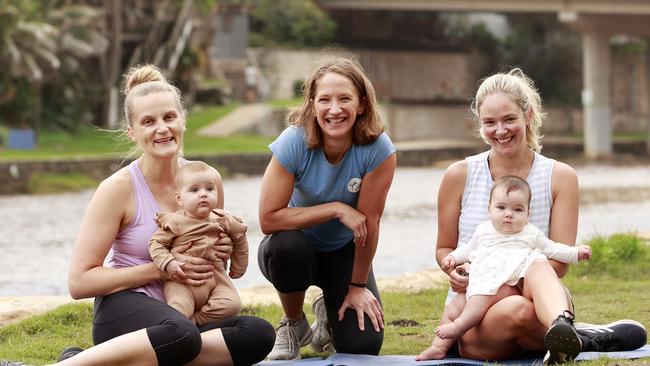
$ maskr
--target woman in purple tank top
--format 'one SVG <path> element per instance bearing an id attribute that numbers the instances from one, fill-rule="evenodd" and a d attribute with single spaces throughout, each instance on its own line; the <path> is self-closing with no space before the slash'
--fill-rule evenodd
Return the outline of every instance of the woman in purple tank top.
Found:
<path id="1" fill-rule="evenodd" d="M 175 187 L 174 178 L 179 166 L 184 162 L 181 157 L 186 115 L 178 89 L 170 84 L 155 66 L 145 65 L 130 70 L 126 77 L 124 117 L 128 136 L 142 153 L 132 164 L 116 172 L 100 184 L 88 207 L 75 243 L 69 273 L 69 288 L 71 296 L 76 299 L 95 297 L 93 328 L 94 346 L 86 350 L 70 349 L 61 355 L 61 365 L 182 365 L 249 365 L 261 361 L 270 351 L 274 342 L 275 334 L 272 326 L 264 320 L 248 316 L 237 316 L 199 327 L 165 303 L 159 284 L 168 277 L 152 263 L 148 251 L 148 242 L 156 227 L 152 214 L 158 211 L 173 212 L 180 209 L 174 195 Z M 206 260 L 181 254 L 188 246 L 173 254 L 181 262 L 188 279 L 181 281 L 188 284 L 202 284 L 212 275 L 212 265 Z M 232 248 L 230 239 L 222 236 L 217 243 L 217 255 L 228 261 Z M 223 209 L 223 188 L 219 180 L 218 193 L 219 207 Z"/>

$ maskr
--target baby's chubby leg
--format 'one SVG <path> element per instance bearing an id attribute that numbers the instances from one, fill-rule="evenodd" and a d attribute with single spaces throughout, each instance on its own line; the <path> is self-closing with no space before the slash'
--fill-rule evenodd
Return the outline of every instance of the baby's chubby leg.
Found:
<path id="1" fill-rule="evenodd" d="M 457 339 L 470 329 L 478 325 L 489 308 L 491 306 L 502 298 L 518 293 L 516 289 L 507 285 L 502 285 L 495 295 L 475 295 L 469 298 L 461 314 L 451 322 L 447 324 L 441 324 L 435 331 L 437 336 L 444 339 L 447 338 Z"/>
<path id="2" fill-rule="evenodd" d="M 456 340 L 454 339 L 443 339 L 435 336 L 430 347 L 423 351 L 416 357 L 416 361 L 441 359 L 445 358 L 447 352 L 453 345 Z M 449 324 L 455 319 L 459 317 L 462 312 L 466 302 L 465 294 L 457 294 L 451 302 L 446 306 L 440 321 L 440 325 Z"/>

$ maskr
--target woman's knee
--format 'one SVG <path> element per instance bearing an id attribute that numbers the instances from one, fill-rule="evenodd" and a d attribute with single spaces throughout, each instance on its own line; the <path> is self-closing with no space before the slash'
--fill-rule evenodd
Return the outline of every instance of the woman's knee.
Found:
<path id="1" fill-rule="evenodd" d="M 272 350 L 275 340 L 276 333 L 272 325 L 267 321 L 260 318 L 249 316 L 239 316 L 231 320 L 229 326 L 220 328 L 234 364 L 236 365 L 248 365 L 255 364 L 263 360 Z"/>
<path id="2" fill-rule="evenodd" d="M 258 257 L 260 267 L 265 277 L 275 286 L 278 291 L 285 293 L 303 291 L 312 283 L 316 269 L 316 264 L 314 248 L 304 234 L 297 230 L 279 232 L 265 239 L 261 245 L 259 259 Z"/>
<path id="3" fill-rule="evenodd" d="M 341 334 L 337 334 L 334 339 L 334 344 L 335 348 L 338 353 L 361 354 L 378 355 L 380 351 L 383 341 L 383 331 L 377 332 L 371 327 L 364 332 L 344 332 Z"/>
<path id="4" fill-rule="evenodd" d="M 194 359 L 200 353 L 202 346 L 202 342 L 201 335 L 198 329 L 192 322 L 187 319 L 181 317 L 168 320 L 157 326 L 147 328 L 147 333 L 157 357 L 159 365 L 173 365 L 184 364 Z"/>
<path id="5" fill-rule="evenodd" d="M 507 298 L 510 303 L 510 322 L 515 329 L 519 329 L 528 327 L 533 322 L 538 323 L 537 318 L 533 302 L 526 298 L 522 296 L 512 296 Z"/>

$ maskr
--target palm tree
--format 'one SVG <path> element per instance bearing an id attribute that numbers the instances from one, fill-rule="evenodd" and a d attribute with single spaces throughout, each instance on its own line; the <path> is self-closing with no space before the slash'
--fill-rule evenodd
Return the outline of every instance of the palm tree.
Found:
<path id="1" fill-rule="evenodd" d="M 0 109 L 13 120 L 4 120 L 7 125 L 25 127 L 31 125 L 27 121 L 33 121 L 31 126 L 39 132 L 42 108 L 42 92 L 44 87 L 60 82 L 63 75 L 68 75 L 80 72 L 83 60 L 91 56 L 101 54 L 107 46 L 107 42 L 97 25 L 104 14 L 88 6 L 64 4 L 56 8 L 51 8 L 51 3 L 26 0 L 0 0 L 0 70 L 4 70 L 0 76 Z M 59 85 L 69 100 L 80 95 L 80 87 L 73 85 Z"/>

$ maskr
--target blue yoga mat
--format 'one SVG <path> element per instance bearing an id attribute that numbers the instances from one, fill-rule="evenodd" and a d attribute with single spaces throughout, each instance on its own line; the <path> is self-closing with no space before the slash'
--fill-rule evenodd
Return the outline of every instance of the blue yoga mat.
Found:
<path id="1" fill-rule="evenodd" d="M 461 358 L 450 358 L 442 360 L 418 361 L 414 360 L 415 356 L 404 356 L 396 355 L 378 356 L 343 354 L 335 354 L 324 360 L 318 358 L 314 358 L 292 361 L 265 361 L 256 365 L 261 366 L 281 365 L 286 366 L 292 365 L 299 366 L 387 366 L 427 366 L 442 365 L 446 366 L 463 365 L 484 365 L 490 363 Z M 615 359 L 634 359 L 650 357 L 650 344 L 634 351 L 618 352 L 583 352 L 576 359 L 577 361 L 592 360 L 604 357 Z M 498 364 L 505 365 L 514 365 L 529 366 L 542 365 L 542 359 L 536 359 L 524 359 L 501 361 Z"/>

